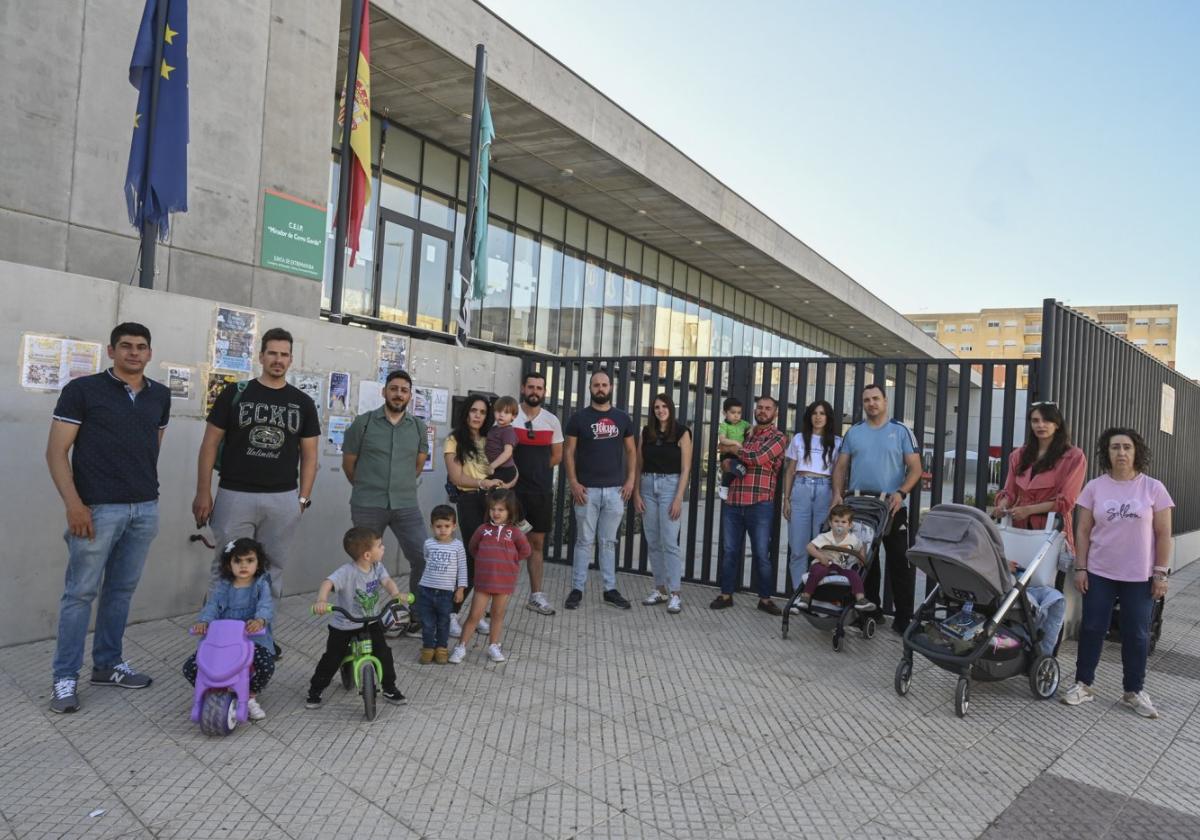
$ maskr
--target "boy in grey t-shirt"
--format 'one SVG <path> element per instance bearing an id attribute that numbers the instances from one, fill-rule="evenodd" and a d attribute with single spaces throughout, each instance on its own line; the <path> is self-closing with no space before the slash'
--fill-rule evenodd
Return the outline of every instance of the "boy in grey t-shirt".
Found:
<path id="1" fill-rule="evenodd" d="M 383 565 L 384 546 L 380 535 L 365 527 L 353 527 L 343 537 L 343 547 L 352 560 L 332 572 L 321 584 L 312 612 L 322 615 L 330 611 L 328 600 L 332 593 L 335 597 L 335 604 L 352 615 L 373 616 L 388 599 L 384 595 L 399 597 L 401 593 Z M 322 702 L 321 694 L 337 672 L 354 638 L 363 628 L 363 624 L 350 621 L 336 612 L 329 622 L 327 647 L 314 672 L 305 706 L 310 709 L 319 708 Z M 374 652 L 382 667 L 382 696 L 391 702 L 404 705 L 406 699 L 396 686 L 396 675 L 393 658 L 380 622 L 368 624 Z"/>

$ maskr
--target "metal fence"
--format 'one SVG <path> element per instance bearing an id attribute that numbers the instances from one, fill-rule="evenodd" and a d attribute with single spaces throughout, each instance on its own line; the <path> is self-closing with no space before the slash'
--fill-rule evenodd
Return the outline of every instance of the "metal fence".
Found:
<path id="1" fill-rule="evenodd" d="M 1059 403 L 1076 441 L 1089 455 L 1089 477 L 1100 473 L 1094 448 L 1103 429 L 1114 426 L 1132 427 L 1144 437 L 1153 455 L 1149 473 L 1165 483 L 1176 505 L 1172 522 L 1175 534 L 1200 529 L 1200 495 L 1188 491 L 1200 477 L 1200 387 L 1109 329 L 1050 298 L 1043 305 L 1043 354 L 1039 364 L 1039 397 Z"/>
<path id="2" fill-rule="evenodd" d="M 545 373 L 547 388 L 546 406 L 563 420 L 590 403 L 589 378 L 594 369 L 606 369 L 613 379 L 613 405 L 630 413 L 639 429 L 647 423 L 654 396 L 664 392 L 673 396 L 679 421 L 692 428 L 695 445 L 681 532 L 684 548 L 684 580 L 714 584 L 720 555 L 719 476 L 716 427 L 722 418 L 722 404 L 727 395 L 741 398 L 749 419 L 755 395 L 768 394 L 779 401 L 779 427 L 790 434 L 797 432 L 807 404 L 825 398 L 848 426 L 861 418 L 860 390 L 868 383 L 884 384 L 891 415 L 915 431 L 925 466 L 922 491 L 909 497 L 909 517 L 914 531 L 924 509 L 947 500 L 985 507 L 1005 478 L 1008 452 L 1023 441 L 1028 388 L 1037 386 L 1036 360 L 810 359 L 620 357 L 587 359 L 527 355 L 524 367 Z M 547 536 L 546 560 L 569 563 L 573 558 L 573 515 L 564 470 L 559 469 L 553 533 Z M 649 568 L 639 520 L 630 504 L 618 542 L 618 570 L 645 573 Z M 781 521 L 781 483 L 777 494 L 770 549 L 775 591 L 788 592 L 786 523 Z M 749 564 L 744 564 L 741 583 L 748 585 Z"/>

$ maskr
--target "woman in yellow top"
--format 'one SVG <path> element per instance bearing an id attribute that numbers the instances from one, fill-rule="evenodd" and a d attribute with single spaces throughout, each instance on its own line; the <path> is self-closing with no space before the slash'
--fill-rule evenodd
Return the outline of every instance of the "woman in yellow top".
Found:
<path id="1" fill-rule="evenodd" d="M 444 444 L 444 455 L 449 481 L 457 490 L 455 502 L 458 516 L 458 525 L 464 546 L 468 545 L 471 537 L 485 520 L 485 498 L 488 491 L 497 488 L 511 489 L 516 480 L 508 484 L 490 476 L 490 466 L 485 451 L 487 433 L 493 422 L 491 407 L 485 396 L 473 396 L 464 403 L 455 425 Z M 474 558 L 468 547 L 467 556 L 469 584 L 464 592 L 469 593 L 474 580 Z M 450 636 L 459 636 L 459 623 L 456 615 L 452 614 Z M 484 633 L 488 632 L 486 620 L 477 628 Z"/>

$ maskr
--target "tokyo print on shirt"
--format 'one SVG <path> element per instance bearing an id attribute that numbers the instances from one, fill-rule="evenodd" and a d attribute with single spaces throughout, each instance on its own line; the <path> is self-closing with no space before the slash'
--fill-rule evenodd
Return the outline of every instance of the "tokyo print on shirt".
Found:
<path id="1" fill-rule="evenodd" d="M 575 464 L 577 480 L 585 487 L 619 487 L 625 482 L 625 438 L 633 436 L 635 432 L 633 421 L 625 411 L 613 408 L 601 412 L 589 406 L 579 410 L 569 419 L 565 429 L 566 436 L 577 437 Z"/>
<path id="2" fill-rule="evenodd" d="M 207 421 L 225 432 L 221 464 L 220 488 L 242 492 L 271 493 L 291 491 L 298 487 L 298 475 L 300 439 L 320 436 L 320 418 L 311 397 L 290 384 L 278 389 L 269 388 L 251 379 L 234 405 L 238 384 L 229 384 L 216 400 Z"/>

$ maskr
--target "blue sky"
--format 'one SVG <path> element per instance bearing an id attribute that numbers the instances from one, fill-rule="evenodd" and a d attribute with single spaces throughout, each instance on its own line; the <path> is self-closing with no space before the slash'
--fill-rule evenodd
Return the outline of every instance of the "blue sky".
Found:
<path id="1" fill-rule="evenodd" d="M 1180 303 L 1178 367 L 1193 378 L 1200 372 L 1200 98 L 1200 2 L 916 2 L 664 2 L 660 0 L 485 0 L 487 6 L 900 312 L 970 310 L 991 306 L 1037 306 L 1048 296 L 1074 304 Z"/>

